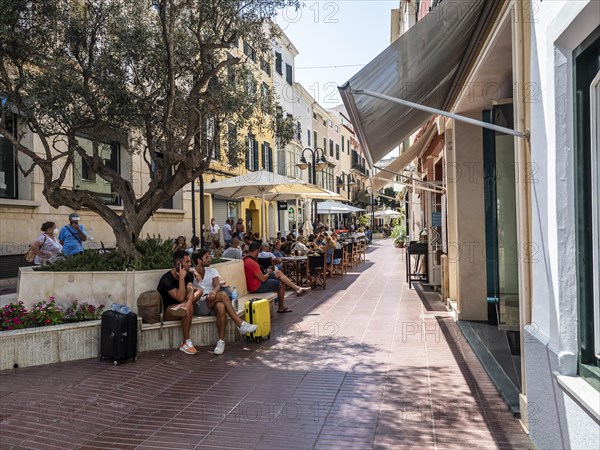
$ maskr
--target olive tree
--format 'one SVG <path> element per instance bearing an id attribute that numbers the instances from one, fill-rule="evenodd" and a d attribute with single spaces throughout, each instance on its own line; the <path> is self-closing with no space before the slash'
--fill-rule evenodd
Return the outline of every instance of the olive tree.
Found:
<path id="1" fill-rule="evenodd" d="M 52 207 L 87 208 L 96 213 L 113 228 L 119 251 L 125 255 L 137 255 L 136 244 L 142 228 L 156 210 L 185 185 L 202 174 L 215 156 L 226 148 L 225 159 L 234 166 L 239 165 L 245 141 L 239 137 L 240 130 L 270 127 L 285 137 L 285 124 L 275 124 L 274 100 L 270 89 L 262 84 L 256 74 L 259 61 L 270 63 L 274 36 L 270 21 L 281 8 L 299 6 L 296 0 L 0 0 L 0 135 L 11 142 L 19 153 L 27 157 L 28 164 L 17 164 L 26 177 L 36 170 L 43 181 L 43 194 Z M 102 151 L 106 141 L 125 139 L 127 152 L 138 155 L 151 175 L 148 186 L 141 192 L 136 192 L 129 176 L 108 163 Z M 98 177 L 110 184 L 111 193 L 120 199 L 122 210 L 118 211 L 92 192 L 74 187 L 71 176 L 84 167 L 87 176 Z M 23 138 L 26 132 L 36 135 L 41 143 L 40 148 L 30 148 Z M 223 136 L 227 137 L 227 146 L 218 144 Z M 14 128 L 9 117 L 17 117 Z"/>

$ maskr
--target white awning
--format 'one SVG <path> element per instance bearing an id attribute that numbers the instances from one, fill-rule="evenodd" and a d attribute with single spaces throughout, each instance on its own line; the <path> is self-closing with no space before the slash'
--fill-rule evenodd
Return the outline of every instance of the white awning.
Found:
<path id="1" fill-rule="evenodd" d="M 408 106 L 355 92 L 363 89 L 439 109 L 443 108 L 457 81 L 456 77 L 475 44 L 471 41 L 480 34 L 483 24 L 489 20 L 489 13 L 496 4 L 497 0 L 447 0 L 440 3 L 418 22 L 339 89 L 342 98 L 370 166 L 384 157 L 427 121 L 434 113 L 414 109 Z"/>
<path id="2" fill-rule="evenodd" d="M 374 193 L 378 191 L 391 181 L 395 176 L 392 172 L 401 173 L 408 164 L 416 158 L 417 158 L 434 136 L 437 131 L 436 123 L 432 123 L 426 128 L 424 132 L 409 148 L 409 149 L 401 154 L 385 168 L 390 171 L 388 172 L 380 171 L 376 172 L 374 176 L 370 178 L 371 185 Z"/>

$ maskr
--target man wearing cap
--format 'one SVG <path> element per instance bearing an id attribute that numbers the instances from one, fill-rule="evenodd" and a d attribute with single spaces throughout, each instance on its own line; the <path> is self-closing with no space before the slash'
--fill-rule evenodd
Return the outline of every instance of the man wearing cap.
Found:
<path id="1" fill-rule="evenodd" d="M 63 248 L 63 254 L 66 256 L 70 256 L 82 253 L 84 249 L 83 242 L 88 239 L 83 226 L 79 224 L 80 216 L 76 213 L 71 213 L 69 216 L 69 224 L 62 227 L 60 232 L 58 238 Z"/>

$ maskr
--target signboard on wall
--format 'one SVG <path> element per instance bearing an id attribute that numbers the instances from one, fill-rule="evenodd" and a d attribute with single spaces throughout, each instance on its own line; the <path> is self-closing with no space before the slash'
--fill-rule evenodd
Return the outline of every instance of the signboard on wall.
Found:
<path id="1" fill-rule="evenodd" d="M 279 212 L 280 211 L 286 211 L 288 207 L 288 206 L 287 202 L 278 201 L 277 203 Z"/>

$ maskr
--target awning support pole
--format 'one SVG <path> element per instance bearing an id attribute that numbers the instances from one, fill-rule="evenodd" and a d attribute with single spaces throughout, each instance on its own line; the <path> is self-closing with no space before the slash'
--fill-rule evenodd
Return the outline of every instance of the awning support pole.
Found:
<path id="1" fill-rule="evenodd" d="M 434 108 L 422 105 L 405 100 L 366 90 L 352 90 L 351 94 L 362 94 L 396 103 L 433 114 L 435 114 L 451 118 L 455 120 L 467 123 L 514 136 L 529 139 L 530 133 L 528 129 L 525 133 L 519 131 L 485 122 Z"/>
<path id="2" fill-rule="evenodd" d="M 418 188 L 442 194 L 446 193 L 445 192 L 445 187 L 434 184 L 415 178 L 396 172 L 387 169 L 382 167 L 376 166 L 372 166 L 381 171 L 389 173 L 394 175 L 399 176 L 405 179 L 423 184 L 425 186 L 415 186 Z M 388 182 L 392 182 L 392 180 L 386 180 L 388 179 L 379 178 Z M 376 176 L 372 179 L 379 179 Z"/>

